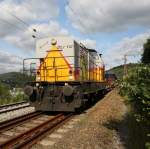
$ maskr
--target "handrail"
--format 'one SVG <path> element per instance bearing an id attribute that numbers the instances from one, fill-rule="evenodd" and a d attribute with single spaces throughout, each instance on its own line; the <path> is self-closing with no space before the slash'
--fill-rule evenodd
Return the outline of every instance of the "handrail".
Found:
<path id="1" fill-rule="evenodd" d="M 55 76 L 48 76 L 50 75 L 46 74 L 45 75 L 46 71 L 55 70 L 55 71 L 68 69 L 68 67 L 64 67 L 67 65 L 59 65 L 55 66 L 55 64 L 51 65 L 47 65 L 47 63 L 43 69 L 42 68 L 38 68 L 43 62 L 39 62 L 41 61 L 39 60 L 43 58 L 28 58 L 23 60 L 23 72 L 26 73 L 30 73 L 32 75 L 36 75 L 38 70 L 40 71 L 44 71 L 43 75 L 41 74 L 40 73 L 40 77 L 58 77 L 56 78 L 63 77 L 68 77 L 69 75 L 64 76 L 60 75 L 59 76 L 56 72 L 57 76 L 53 75 Z M 89 80 L 99 77 L 100 73 L 97 72 L 97 69 L 100 67 L 91 60 L 87 60 L 88 63 L 90 62 L 90 67 L 89 64 L 86 65 L 86 68 L 89 74 L 88 77 Z M 44 58 L 44 60 L 47 59 L 54 59 L 54 62 L 54 64 L 56 60 L 55 59 L 60 59 L 61 58 L 61 59 L 68 58 L 75 58 L 75 57 L 77 58 L 79 63 L 80 63 L 80 60 L 81 56 L 62 56 L 64 57 L 48 57 Z M 39 66 L 38 67 L 34 69 L 31 69 L 31 65 L 30 64 L 32 63 L 33 65 L 33 62 L 31 62 L 28 64 L 30 67 L 26 69 L 25 65 L 25 61 L 27 61 L 28 60 L 38 60 L 35 64 L 39 64 Z M 73 71 L 80 70 L 81 72 L 80 77 L 83 78 L 85 77 L 85 74 L 83 74 L 83 69 L 81 67 L 75 66 L 73 65 L 75 64 L 70 64 Z M 32 72 L 30 71 L 32 70 Z"/>

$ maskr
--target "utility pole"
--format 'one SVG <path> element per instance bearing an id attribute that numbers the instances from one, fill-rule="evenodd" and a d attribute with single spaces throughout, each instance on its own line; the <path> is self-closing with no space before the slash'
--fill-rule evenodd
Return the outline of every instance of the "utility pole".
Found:
<path id="1" fill-rule="evenodd" d="M 123 78 L 125 78 L 128 74 L 127 61 L 127 57 L 134 56 L 134 57 L 140 55 L 142 53 L 139 53 L 135 54 L 125 54 L 123 59 L 124 61 L 124 73 Z"/>
<path id="2" fill-rule="evenodd" d="M 124 73 L 123 77 L 126 77 L 127 75 L 127 55 L 124 55 Z"/>

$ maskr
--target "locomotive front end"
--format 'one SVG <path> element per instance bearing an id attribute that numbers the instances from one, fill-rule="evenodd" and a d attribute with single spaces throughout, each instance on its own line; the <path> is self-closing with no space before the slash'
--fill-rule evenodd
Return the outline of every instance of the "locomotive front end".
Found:
<path id="1" fill-rule="evenodd" d="M 79 44 L 75 41 L 68 37 L 58 37 L 54 38 L 48 37 L 50 38 L 39 39 L 36 46 L 36 58 L 33 59 L 37 62 L 33 62 L 30 58 L 30 62 L 35 65 L 33 70 L 33 65 L 30 64 L 30 71 L 27 71 L 27 73 L 31 72 L 31 76 L 35 78 L 35 80 L 31 82 L 27 83 L 24 89 L 25 94 L 29 97 L 30 102 L 32 106 L 34 106 L 37 111 L 75 111 L 85 106 L 87 102 L 93 101 L 93 98 L 97 98 L 99 94 L 101 94 L 105 88 L 105 84 L 102 69 L 104 68 L 100 65 L 101 63 L 101 59 L 95 50 L 93 51 L 88 49 L 82 45 Z M 26 68 L 24 66 L 24 71 Z"/>

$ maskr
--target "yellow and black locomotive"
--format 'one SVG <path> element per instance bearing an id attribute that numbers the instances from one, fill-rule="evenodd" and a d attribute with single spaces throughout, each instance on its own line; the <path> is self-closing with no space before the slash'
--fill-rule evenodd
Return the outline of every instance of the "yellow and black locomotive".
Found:
<path id="1" fill-rule="evenodd" d="M 50 38 L 38 39 L 36 46 L 36 58 L 31 59 L 24 59 L 24 72 L 28 73 L 32 73 L 31 75 L 35 74 L 35 81 L 29 82 L 26 85 L 24 91 L 26 95 L 28 95 L 31 103 L 35 108 L 36 110 L 41 111 L 74 111 L 84 106 L 87 102 L 90 103 L 95 99 L 99 97 L 99 95 L 103 94 L 106 88 L 106 84 L 104 78 L 104 64 L 102 60 L 101 55 L 97 53 L 97 51 L 93 49 L 88 49 L 83 45 L 78 43 L 74 40 L 68 37 L 57 37 L 53 38 L 49 37 Z M 29 67 L 26 66 L 28 63 Z"/>

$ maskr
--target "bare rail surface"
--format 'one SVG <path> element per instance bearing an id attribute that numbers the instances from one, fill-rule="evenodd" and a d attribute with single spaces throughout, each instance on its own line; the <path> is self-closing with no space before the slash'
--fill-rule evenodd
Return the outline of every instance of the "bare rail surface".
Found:
<path id="1" fill-rule="evenodd" d="M 71 114 L 64 115 L 63 113 L 59 114 L 55 115 L 57 116 L 48 116 L 44 115 L 36 119 L 32 119 L 31 121 L 27 121 L 25 126 L 25 123 L 23 123 L 24 130 L 18 133 L 19 132 L 14 132 L 18 135 L 7 136 L 6 139 L 1 138 L 0 141 L 0 147 L 1 149 L 5 149 L 12 148 L 10 149 L 28 148 L 32 146 L 32 145 L 36 143 L 46 135 L 48 134 L 46 133 L 50 133 L 52 132 L 63 124 L 70 119 L 73 115 Z M 5 124 L 0 128 L 0 135 L 6 136 L 5 135 L 3 135 L 7 133 L 2 134 L 4 129 L 8 131 L 12 130 L 10 128 L 11 127 L 9 122 L 7 128 L 9 128 L 9 130 L 7 130 Z M 13 126 L 14 126 L 17 128 L 16 126 L 17 122 L 14 122 Z M 33 126 L 27 128 L 27 124 Z"/>

